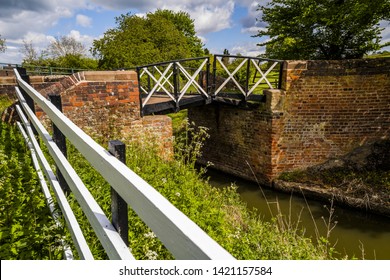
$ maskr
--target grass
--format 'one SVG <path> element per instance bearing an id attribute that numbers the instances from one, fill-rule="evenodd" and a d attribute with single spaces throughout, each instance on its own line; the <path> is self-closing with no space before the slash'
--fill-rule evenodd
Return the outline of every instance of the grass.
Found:
<path id="1" fill-rule="evenodd" d="M 203 141 L 207 136 L 205 128 L 196 128 L 188 124 L 185 117 L 187 113 L 183 112 L 174 116 L 174 124 L 177 129 L 175 159 L 167 161 L 159 157 L 153 139 L 145 139 L 142 145 L 129 145 L 127 149 L 127 165 L 150 184 L 222 246 L 238 259 L 333 259 L 335 255 L 321 242 L 314 244 L 310 239 L 305 237 L 303 231 L 290 223 L 282 224 L 277 216 L 273 222 L 265 222 L 255 213 L 248 210 L 245 204 L 240 199 L 235 186 L 229 186 L 221 191 L 212 187 L 195 166 L 196 158 L 199 154 Z M 9 164 L 2 164 L 2 172 L 19 183 L 2 184 L 0 190 L 4 193 L 0 198 L 1 204 L 14 211 L 1 211 L 1 259 L 23 258 L 28 259 L 55 259 L 60 257 L 61 253 L 58 241 L 60 236 L 64 235 L 63 231 L 54 227 L 43 197 L 39 191 L 24 143 L 12 125 L 2 124 L 2 131 L 13 130 L 13 138 L 3 136 L 0 142 L 2 146 L 2 153 L 12 150 L 4 145 L 14 145 L 13 151 L 7 159 L 13 162 L 14 169 L 9 170 Z M 129 237 L 132 254 L 138 259 L 172 259 L 173 257 L 150 229 L 129 207 Z M 89 190 L 109 218 L 110 216 L 110 186 L 72 146 L 68 145 L 69 160 Z M 107 256 L 72 194 L 69 200 L 93 254 L 96 259 L 106 259 Z M 72 246 L 69 233 L 65 232 L 67 242 Z M 23 221 L 29 219 L 33 221 L 34 228 Z M 8 196 L 9 192 L 14 194 L 15 202 Z M 8 222 L 12 220 L 17 222 L 14 227 Z M 11 219 L 4 218 L 5 212 Z M 10 240 L 9 236 L 16 237 Z M 27 178 L 28 182 L 21 179 Z"/>
<path id="2" fill-rule="evenodd" d="M 146 145 L 142 147 L 138 146 L 129 146 L 127 152 L 128 166 L 155 188 L 173 204 L 191 219 L 234 256 L 239 259 L 323 259 L 332 258 L 321 249 L 322 244 L 316 246 L 297 229 L 290 227 L 281 227 L 275 222 L 263 222 L 257 214 L 250 212 L 239 197 L 234 186 L 229 187 L 221 191 L 211 187 L 197 170 L 190 160 L 192 156 L 183 155 L 173 161 L 166 161 L 158 157 L 153 146 Z M 132 210 L 130 210 L 129 235 L 131 251 L 137 259 L 169 259 L 173 258 L 162 244 Z M 87 162 L 75 151 L 71 151 L 71 160 L 84 181 L 103 209 L 109 215 L 110 208 L 109 187 L 100 176 L 92 170 Z M 92 233 L 83 227 L 98 259 L 106 257 Z"/>
<path id="3" fill-rule="evenodd" d="M 63 228 L 57 226 L 51 216 L 39 184 L 38 177 L 32 165 L 31 156 L 25 145 L 21 135 L 16 127 L 11 125 L 5 124 L 0 121 L 0 259 L 4 260 L 25 259 L 62 259 L 62 253 L 61 238 L 63 234 Z M 6 103 L 2 99 L 1 108 Z"/>
<path id="4" fill-rule="evenodd" d="M 375 54 L 368 55 L 364 58 L 390 58 L 390 52 L 388 51 L 383 51 L 383 52 Z"/>

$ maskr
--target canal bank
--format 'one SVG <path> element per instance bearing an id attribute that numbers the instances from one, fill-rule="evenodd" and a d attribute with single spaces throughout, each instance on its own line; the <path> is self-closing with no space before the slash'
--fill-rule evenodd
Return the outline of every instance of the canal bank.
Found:
<path id="1" fill-rule="evenodd" d="M 237 186 L 237 191 L 249 209 L 253 209 L 265 220 L 277 219 L 278 214 L 282 213 L 285 224 L 303 231 L 307 237 L 311 237 L 314 243 L 318 240 L 318 236 L 326 237 L 330 230 L 329 240 L 330 244 L 341 254 L 334 257 L 341 257 L 346 255 L 350 258 L 367 259 L 390 259 L 390 218 L 363 211 L 343 207 L 335 204 L 331 208 L 331 202 L 322 196 L 321 200 L 305 198 L 297 193 L 287 192 L 259 186 L 258 184 L 248 181 L 211 169 L 209 169 L 207 174 L 210 184 L 219 188 L 224 188 L 233 184 Z"/>

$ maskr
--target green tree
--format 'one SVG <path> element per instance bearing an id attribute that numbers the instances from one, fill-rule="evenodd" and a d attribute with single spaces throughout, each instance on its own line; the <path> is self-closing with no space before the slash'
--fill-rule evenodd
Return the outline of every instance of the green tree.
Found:
<path id="1" fill-rule="evenodd" d="M 196 35 L 193 21 L 186 12 L 174 12 L 167 10 L 158 10 L 154 13 L 149 13 L 144 17 L 128 14 L 116 18 L 117 27 L 106 31 L 103 38 L 94 41 L 92 49 L 93 55 L 98 58 L 100 67 L 107 69 L 118 68 L 128 68 L 143 64 L 204 55 L 200 39 Z"/>
<path id="2" fill-rule="evenodd" d="M 86 51 L 85 47 L 81 42 L 77 41 L 74 37 L 70 36 L 63 36 L 55 38 L 55 40 L 51 42 L 47 49 L 48 54 L 54 59 L 64 57 L 68 55 L 79 55 L 81 56 L 85 55 Z"/>
<path id="3" fill-rule="evenodd" d="M 21 52 L 23 55 L 23 64 L 42 66 L 85 69 L 97 69 L 98 64 L 96 60 L 85 55 L 86 51 L 84 46 L 74 38 L 69 36 L 62 36 L 51 42 L 47 48 L 38 54 L 38 50 L 34 46 L 32 42 L 23 41 L 23 45 Z"/>
<path id="4" fill-rule="evenodd" d="M 267 6 L 258 6 L 262 13 L 261 20 L 268 23 L 267 27 L 259 32 L 255 37 L 269 36 L 271 40 L 257 45 L 266 47 L 266 55 L 271 58 L 286 59 L 329 59 L 362 58 L 364 54 L 378 50 L 390 43 L 381 44 L 381 31 L 384 29 L 379 27 L 379 22 L 383 20 L 388 21 L 390 17 L 390 0 L 272 0 Z"/>
<path id="5" fill-rule="evenodd" d="M 6 48 L 5 39 L 2 39 L 0 34 L 0 53 L 5 51 Z"/>

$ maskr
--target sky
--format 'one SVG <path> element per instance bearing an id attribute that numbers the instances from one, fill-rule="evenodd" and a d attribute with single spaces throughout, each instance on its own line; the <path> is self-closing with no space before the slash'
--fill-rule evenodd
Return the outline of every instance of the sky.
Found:
<path id="1" fill-rule="evenodd" d="M 197 34 L 202 40 L 205 46 L 214 54 L 220 54 L 225 49 L 229 50 L 230 54 L 235 54 L 239 53 L 243 55 L 254 56 L 264 52 L 264 48 L 255 45 L 265 39 L 253 37 L 260 29 L 266 27 L 264 23 L 257 20 L 262 16 L 258 10 L 259 4 L 264 5 L 270 0 L 261 0 L 257 1 L 249 0 L 147 0 L 48 0 L 0 0 L 0 34 L 6 41 L 7 48 L 5 53 L 0 53 L 0 63 L 22 63 L 23 56 L 20 50 L 24 42 L 32 43 L 38 51 L 45 49 L 56 37 L 67 36 L 72 36 L 84 45 L 88 50 L 92 45 L 93 40 L 101 38 L 108 29 L 116 27 L 115 17 L 128 13 L 140 15 L 160 9 L 169 9 L 175 11 L 186 11 L 194 21 Z M 382 36 L 384 41 L 390 41 L 390 27 L 387 23 Z"/>

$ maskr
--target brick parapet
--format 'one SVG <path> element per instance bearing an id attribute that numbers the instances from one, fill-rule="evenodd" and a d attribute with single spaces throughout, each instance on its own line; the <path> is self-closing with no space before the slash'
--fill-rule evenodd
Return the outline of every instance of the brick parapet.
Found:
<path id="1" fill-rule="evenodd" d="M 189 119 L 197 124 L 210 128 L 211 138 L 206 142 L 202 159 L 204 163 L 208 161 L 213 162 L 216 168 L 253 180 L 255 174 L 259 182 L 270 182 L 282 172 L 306 168 L 346 154 L 361 145 L 390 137 L 390 59 L 364 59 L 362 60 L 325 61 L 285 61 L 283 71 L 282 90 L 265 90 L 266 103 L 257 109 L 245 110 L 219 105 L 189 109 Z"/>

